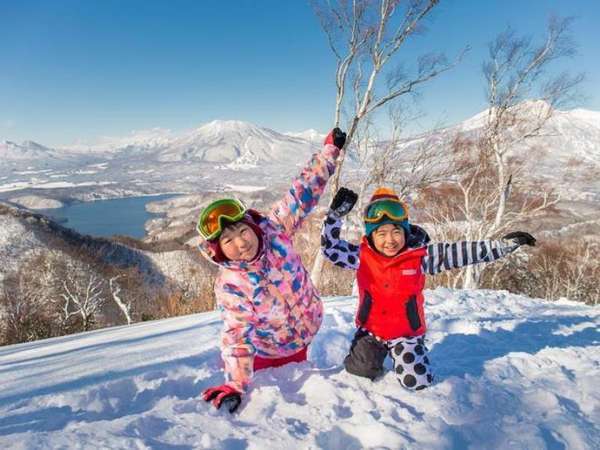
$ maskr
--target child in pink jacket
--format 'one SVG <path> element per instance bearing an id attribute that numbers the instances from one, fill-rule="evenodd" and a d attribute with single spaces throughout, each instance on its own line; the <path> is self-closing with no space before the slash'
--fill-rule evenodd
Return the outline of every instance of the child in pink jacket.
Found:
<path id="1" fill-rule="evenodd" d="M 314 155 L 309 163 L 292 183 L 290 190 L 275 204 L 266 216 L 247 208 L 236 199 L 223 199 L 212 203 L 202 211 L 197 229 L 204 239 L 200 247 L 204 255 L 221 267 L 215 285 L 216 300 L 224 322 L 221 343 L 221 352 L 227 383 L 203 391 L 203 398 L 219 408 L 224 404 L 231 413 L 238 408 L 255 370 L 306 360 L 307 348 L 321 325 L 323 313 L 322 303 L 306 269 L 292 245 L 293 236 L 308 215 L 317 204 L 329 178 L 335 170 L 335 162 L 347 136 L 336 128 L 327 136 L 323 149 Z"/>

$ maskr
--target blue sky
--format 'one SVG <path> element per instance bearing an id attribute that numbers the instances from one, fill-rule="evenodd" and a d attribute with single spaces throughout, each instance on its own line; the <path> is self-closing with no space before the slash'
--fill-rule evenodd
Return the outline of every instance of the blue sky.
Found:
<path id="1" fill-rule="evenodd" d="M 334 62 L 325 38 L 307 1 L 294 0 L 182 1 L 111 1 L 39 1 L 21 0 L 0 2 L 0 139 L 19 141 L 30 139 L 50 146 L 107 136 L 127 135 L 130 131 L 158 127 L 181 131 L 214 119 L 232 119 L 248 121 L 280 131 L 300 131 L 311 127 L 325 132 L 332 125 L 334 101 Z M 429 32 L 411 45 L 401 57 L 407 61 L 428 50 L 444 51 L 451 57 L 467 44 L 473 48 L 461 65 L 428 85 L 419 100 L 419 108 L 426 114 L 412 125 L 416 131 L 440 122 L 450 124 L 467 118 L 485 108 L 480 67 L 486 51 L 486 43 L 509 24 L 518 31 L 540 37 L 550 13 L 577 17 L 572 33 L 579 46 L 579 55 L 568 63 L 569 68 L 587 73 L 584 107 L 600 111 L 600 2 L 593 0 L 484 0 L 443 0 L 430 19 Z"/>

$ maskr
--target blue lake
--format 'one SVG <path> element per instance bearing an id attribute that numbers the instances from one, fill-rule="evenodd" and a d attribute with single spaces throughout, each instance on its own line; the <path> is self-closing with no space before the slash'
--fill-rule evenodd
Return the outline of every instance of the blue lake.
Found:
<path id="1" fill-rule="evenodd" d="M 171 193 L 163 195 L 123 198 L 71 204 L 61 208 L 39 211 L 42 213 L 58 220 L 63 225 L 84 234 L 96 236 L 109 237 L 113 235 L 124 235 L 139 238 L 145 237 L 144 223 L 157 215 L 149 213 L 145 210 L 145 205 L 150 202 L 176 197 Z"/>

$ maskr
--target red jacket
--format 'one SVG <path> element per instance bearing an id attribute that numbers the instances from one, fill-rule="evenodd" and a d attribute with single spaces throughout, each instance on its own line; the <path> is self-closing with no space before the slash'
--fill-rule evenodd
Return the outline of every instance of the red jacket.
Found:
<path id="1" fill-rule="evenodd" d="M 386 257 L 371 248 L 364 236 L 360 248 L 360 263 L 357 273 L 360 301 L 355 323 L 383 340 L 421 335 L 426 331 L 423 290 L 425 283 L 425 275 L 422 270 L 422 259 L 428 253 L 425 247 L 410 249 L 392 258 Z"/>

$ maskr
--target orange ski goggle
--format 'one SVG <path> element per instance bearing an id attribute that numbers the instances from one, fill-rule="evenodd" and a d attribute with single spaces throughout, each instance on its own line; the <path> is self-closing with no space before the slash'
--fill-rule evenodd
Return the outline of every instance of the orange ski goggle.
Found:
<path id="1" fill-rule="evenodd" d="M 244 216 L 247 210 L 245 206 L 240 200 L 234 199 L 221 199 L 210 204 L 201 212 L 197 225 L 197 229 L 201 236 L 208 240 L 216 239 L 222 232 L 226 222 L 232 223 L 241 220 Z"/>
<path id="2" fill-rule="evenodd" d="M 408 219 L 408 210 L 405 204 L 398 200 L 385 199 L 387 200 L 381 200 L 371 204 L 366 209 L 364 213 L 363 220 L 368 223 L 376 223 L 382 221 L 386 215 L 389 219 L 400 222 L 404 220 Z"/>

